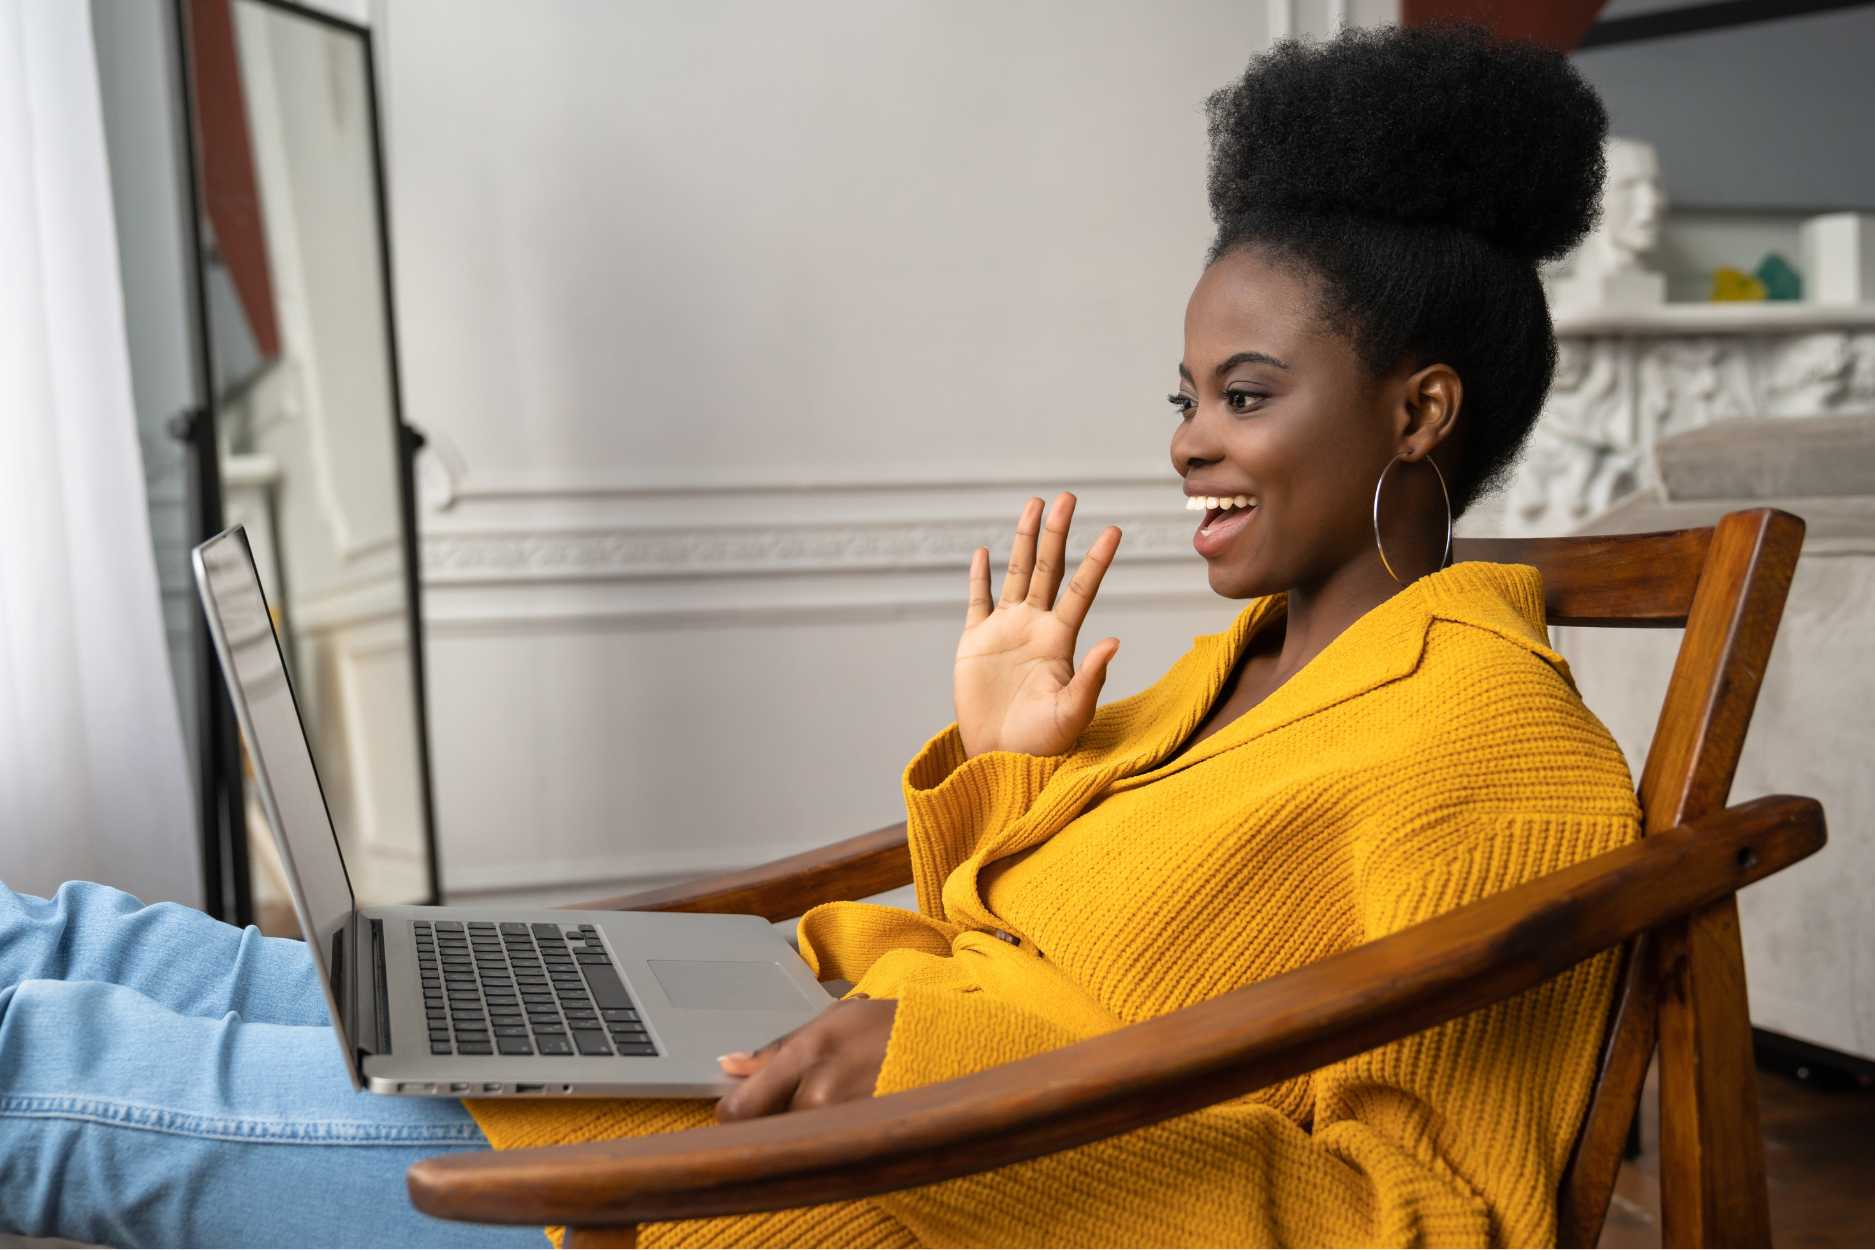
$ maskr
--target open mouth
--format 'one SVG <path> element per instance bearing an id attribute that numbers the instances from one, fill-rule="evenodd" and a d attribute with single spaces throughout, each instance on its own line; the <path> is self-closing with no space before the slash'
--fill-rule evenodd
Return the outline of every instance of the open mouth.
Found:
<path id="1" fill-rule="evenodd" d="M 1259 502 L 1252 497 L 1237 505 L 1233 499 L 1228 506 L 1221 498 L 1217 505 L 1204 508 L 1202 522 L 1193 537 L 1194 545 L 1200 554 L 1208 558 L 1221 554 L 1238 533 L 1242 531 L 1260 511 Z"/>
<path id="2" fill-rule="evenodd" d="M 1201 530 L 1211 530 L 1219 521 L 1229 518 L 1243 519 L 1258 509 L 1255 503 L 1242 506 L 1219 506 L 1206 509 L 1201 524 Z"/>

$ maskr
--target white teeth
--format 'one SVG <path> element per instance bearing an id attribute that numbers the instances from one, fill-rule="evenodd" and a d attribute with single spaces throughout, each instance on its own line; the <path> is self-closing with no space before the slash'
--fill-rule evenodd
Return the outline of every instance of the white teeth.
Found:
<path id="1" fill-rule="evenodd" d="M 1202 511 L 1217 509 L 1245 508 L 1255 506 L 1257 501 L 1255 497 L 1246 495 L 1240 495 L 1233 497 L 1192 496 L 1187 498 L 1186 511 Z"/>

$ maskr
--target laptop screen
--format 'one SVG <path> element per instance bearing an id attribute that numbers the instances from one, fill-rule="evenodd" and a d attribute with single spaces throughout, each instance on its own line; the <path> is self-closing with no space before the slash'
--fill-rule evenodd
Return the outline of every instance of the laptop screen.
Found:
<path id="1" fill-rule="evenodd" d="M 333 987 L 332 935 L 353 919 L 355 899 L 247 537 L 238 525 L 195 548 L 196 579 L 263 800 L 306 929 L 330 995 Z"/>

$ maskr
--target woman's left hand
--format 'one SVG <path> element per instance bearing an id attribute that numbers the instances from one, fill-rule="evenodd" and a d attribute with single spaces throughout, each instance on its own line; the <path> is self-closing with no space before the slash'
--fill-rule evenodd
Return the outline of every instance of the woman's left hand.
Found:
<path id="1" fill-rule="evenodd" d="M 716 1104 L 715 1114 L 718 1121 L 731 1121 L 818 1107 L 873 1096 L 896 1013 L 896 1000 L 856 996 L 832 1004 L 810 1022 L 754 1051 L 722 1056 L 723 1071 L 746 1079 Z"/>

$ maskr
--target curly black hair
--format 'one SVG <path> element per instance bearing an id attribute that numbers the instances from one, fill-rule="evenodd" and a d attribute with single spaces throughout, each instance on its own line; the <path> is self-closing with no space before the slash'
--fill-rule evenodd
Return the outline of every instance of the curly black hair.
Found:
<path id="1" fill-rule="evenodd" d="M 1418 27 L 1351 28 L 1320 44 L 1286 40 L 1253 60 L 1243 77 L 1206 100 L 1211 146 L 1209 196 L 1217 233 L 1206 263 L 1238 248 L 1257 248 L 1312 275 L 1322 294 L 1321 316 L 1346 336 L 1375 377 L 1404 363 L 1444 362 L 1459 372 L 1464 388 L 1451 502 L 1457 515 L 1503 479 L 1539 413 L 1556 364 L 1556 344 L 1536 266 L 1568 252 L 1594 225 L 1605 168 L 1606 113 L 1597 95 L 1563 55 L 1530 42 L 1500 41 L 1473 24 L 1440 24 Z"/>

